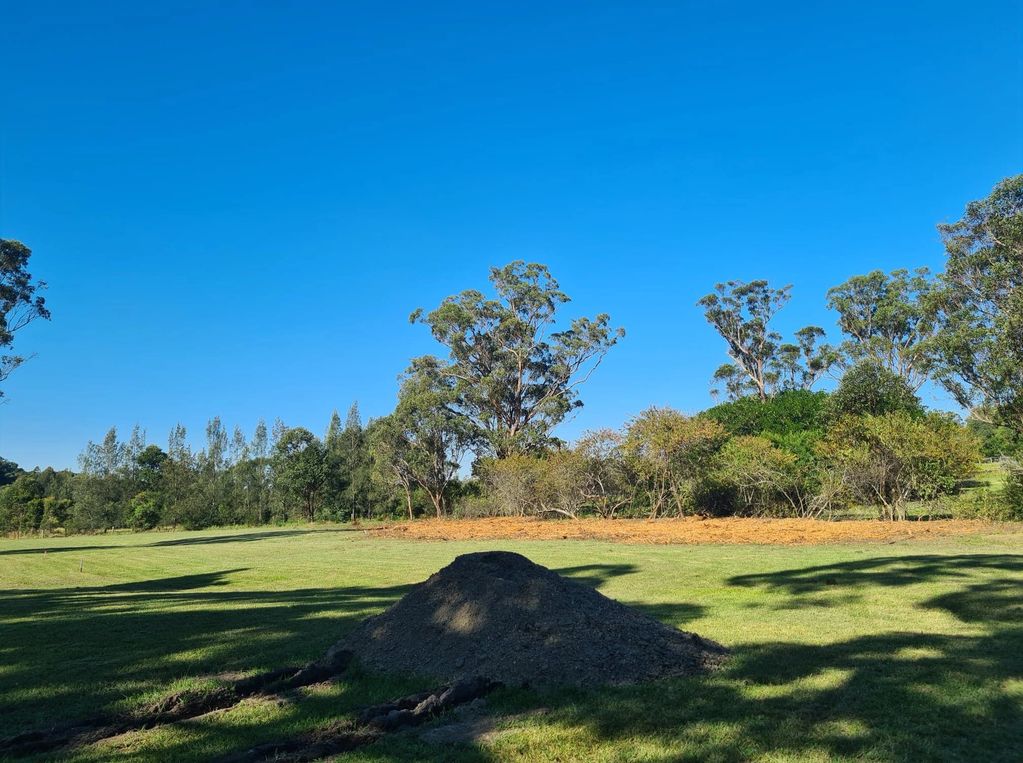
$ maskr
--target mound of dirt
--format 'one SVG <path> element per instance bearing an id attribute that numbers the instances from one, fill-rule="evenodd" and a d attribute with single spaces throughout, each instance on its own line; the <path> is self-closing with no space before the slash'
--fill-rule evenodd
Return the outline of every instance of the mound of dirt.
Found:
<path id="1" fill-rule="evenodd" d="M 511 686 L 586 686 L 630 683 L 699 672 L 720 665 L 728 650 L 694 634 L 673 629 L 636 610 L 607 598 L 588 586 L 565 578 L 513 552 L 485 552 L 462 555 L 413 589 L 384 613 L 368 619 L 331 650 L 351 650 L 366 667 L 386 672 L 416 675 L 450 681 L 478 675 Z"/>

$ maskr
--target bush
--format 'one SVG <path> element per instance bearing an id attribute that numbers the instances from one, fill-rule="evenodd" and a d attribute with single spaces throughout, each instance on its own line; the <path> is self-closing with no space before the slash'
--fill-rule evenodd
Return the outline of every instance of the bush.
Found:
<path id="1" fill-rule="evenodd" d="M 987 458 L 1010 457 L 1023 454 L 1023 436 L 1006 427 L 999 426 L 969 418 L 966 426 L 980 439 L 982 455 Z"/>
<path id="2" fill-rule="evenodd" d="M 133 496 L 129 503 L 127 522 L 132 529 L 139 530 L 149 530 L 154 528 L 159 524 L 161 517 L 161 511 L 157 497 L 152 492 L 144 491 Z"/>
<path id="3" fill-rule="evenodd" d="M 893 373 L 876 362 L 867 360 L 856 364 L 844 374 L 838 388 L 831 397 L 831 408 L 834 417 L 871 415 L 876 416 L 900 412 L 915 416 L 923 416 L 924 409 L 918 397 L 903 378 Z"/>
<path id="4" fill-rule="evenodd" d="M 734 513 L 757 515 L 778 513 L 779 504 L 786 504 L 786 494 L 794 492 L 797 475 L 796 457 L 775 447 L 767 438 L 755 436 L 743 436 L 730 439 L 723 447 L 718 457 L 715 481 L 733 492 L 734 500 Z"/>
<path id="5" fill-rule="evenodd" d="M 728 438 L 723 426 L 711 419 L 702 417 L 690 418 L 671 408 L 650 408 L 631 421 L 627 426 L 623 448 L 626 457 L 633 466 L 638 480 L 637 484 L 647 497 L 650 517 L 654 518 L 668 511 L 682 516 L 696 507 L 696 498 L 709 476 L 709 464 Z"/>
<path id="6" fill-rule="evenodd" d="M 827 393 L 804 390 L 785 390 L 764 401 L 752 396 L 721 404 L 707 410 L 701 416 L 717 421 L 730 435 L 745 436 L 766 434 L 787 435 L 825 429 L 828 422 L 829 406 Z"/>
<path id="7" fill-rule="evenodd" d="M 864 504 L 877 506 L 883 519 L 905 519 L 906 502 L 913 499 L 929 500 L 953 492 L 960 482 L 972 474 L 979 459 L 979 447 L 975 437 L 950 417 L 935 413 L 916 418 L 904 410 L 877 416 L 845 416 L 837 422 L 820 446 L 821 454 L 842 480 L 851 497 Z"/>
<path id="8" fill-rule="evenodd" d="M 1000 518 L 1006 520 L 1023 521 L 1023 468 L 1018 467 L 1013 469 L 1007 481 L 1003 491 L 1004 511 Z"/>
<path id="9" fill-rule="evenodd" d="M 977 519 L 991 521 L 1014 521 L 1023 520 L 1023 512 L 1019 504 L 1014 505 L 1010 501 L 1007 491 L 997 491 L 987 489 L 970 492 L 966 494 L 950 497 L 943 507 L 956 519 Z"/>

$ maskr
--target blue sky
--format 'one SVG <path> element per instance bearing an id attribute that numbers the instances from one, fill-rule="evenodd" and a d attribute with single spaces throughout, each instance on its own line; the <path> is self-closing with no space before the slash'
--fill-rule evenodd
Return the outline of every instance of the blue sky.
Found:
<path id="1" fill-rule="evenodd" d="M 708 380 L 724 349 L 693 303 L 719 280 L 763 278 L 795 287 L 779 329 L 817 323 L 836 333 L 823 299 L 827 287 L 869 269 L 942 265 L 935 223 L 956 218 L 967 201 L 984 196 L 1000 178 L 1023 171 L 1023 7 L 1018 2 L 822 3 L 683 2 L 665 3 L 19 3 L 3 0 L 5 101 L 0 162 L 0 234 L 31 245 L 33 274 L 48 281 L 53 319 L 19 333 L 17 349 L 38 355 L 4 384 L 8 399 L 0 408 L 0 454 L 24 465 L 72 466 L 85 441 L 139 422 L 160 445 L 178 420 L 197 438 L 210 415 L 250 432 L 260 416 L 322 431 L 332 410 L 358 400 L 365 415 L 383 415 L 393 406 L 397 377 L 410 357 L 435 349 L 425 328 L 408 325 L 407 314 L 464 288 L 485 286 L 488 267 L 519 258 L 547 263 L 573 300 L 568 315 L 607 312 L 629 332 L 584 390 L 585 409 L 560 430 L 566 438 L 594 426 L 617 425 L 652 403 L 696 411 L 709 405 Z"/>

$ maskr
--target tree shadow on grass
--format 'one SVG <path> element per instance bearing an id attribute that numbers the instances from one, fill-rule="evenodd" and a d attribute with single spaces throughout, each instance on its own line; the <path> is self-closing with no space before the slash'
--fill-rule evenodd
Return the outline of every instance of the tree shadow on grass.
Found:
<path id="1" fill-rule="evenodd" d="M 555 728 L 583 730 L 599 742 L 627 750 L 632 738 L 655 743 L 673 760 L 745 760 L 753 758 L 878 759 L 897 761 L 942 760 L 1020 761 L 1023 755 L 1023 564 L 1020 555 L 977 555 L 885 557 L 732 578 L 731 584 L 787 593 L 792 607 L 809 598 L 808 606 L 819 606 L 822 588 L 842 602 L 867 587 L 893 588 L 893 595 L 913 597 L 904 587 L 918 583 L 942 583 L 953 590 L 919 598 L 914 606 L 946 614 L 971 627 L 954 629 L 965 635 L 887 631 L 822 645 L 784 642 L 738 646 L 726 667 L 719 673 L 640 686 L 605 689 L 592 694 L 566 693 L 543 722 Z"/>
<path id="2" fill-rule="evenodd" d="M 782 591 L 797 597 L 816 592 L 843 589 L 847 591 L 863 587 L 898 587 L 940 581 L 968 580 L 979 571 L 1014 573 L 1023 572 L 1023 555 L 1003 554 L 965 554 L 961 555 L 921 555 L 891 556 L 863 559 L 778 572 L 736 576 L 727 581 L 730 585 Z"/>
<path id="3" fill-rule="evenodd" d="M 0 675 L 0 737 L 54 722 L 113 710 L 124 697 L 164 692 L 178 680 L 228 673 L 268 670 L 315 659 L 358 621 L 385 608 L 399 598 L 410 586 L 321 588 L 273 591 L 224 589 L 235 569 L 208 573 L 105 586 L 65 589 L 0 591 L 0 625 L 3 647 Z"/>
<path id="4" fill-rule="evenodd" d="M 558 568 L 554 568 L 553 571 L 563 576 L 592 587 L 597 588 L 616 577 L 632 574 L 638 571 L 638 566 L 630 563 L 618 563 L 616 564 L 589 564 Z"/>
<path id="5" fill-rule="evenodd" d="M 732 578 L 730 584 L 786 594 L 789 606 L 819 606 L 830 597 L 844 602 L 870 588 L 888 589 L 923 609 L 946 614 L 962 625 L 950 633 L 918 633 L 891 629 L 825 644 L 781 642 L 737 646 L 724 670 L 707 675 L 591 691 L 565 691 L 541 696 L 514 690 L 492 699 L 495 714 L 547 708 L 530 733 L 499 738 L 492 747 L 427 745 L 412 733 L 387 737 L 373 748 L 375 760 L 501 760 L 504 750 L 521 758 L 558 756 L 544 745 L 562 745 L 567 755 L 587 756 L 572 738 L 603 746 L 602 756 L 628 758 L 637 745 L 646 745 L 664 760 L 833 759 L 1018 761 L 1023 750 L 1023 557 L 979 554 L 943 557 L 932 555 L 875 558 Z M 0 593 L 4 663 L 11 669 L 0 674 L 0 724 L 20 728 L 113 705 L 125 692 L 166 691 L 176 678 L 236 670 L 267 669 L 314 658 L 346 629 L 398 599 L 409 587 L 315 589 L 275 592 L 220 590 L 232 571 L 158 581 L 66 591 L 25 591 Z M 271 728 L 258 718 L 212 717 L 189 723 L 186 733 L 164 744 L 164 759 L 202 759 L 192 745 L 206 739 L 211 749 L 242 748 L 351 711 L 356 706 L 400 694 L 408 687 L 401 679 L 357 675 L 343 679 L 336 692 L 313 693 L 288 703 Z M 684 603 L 642 607 L 662 620 L 681 622 L 700 608 Z M 614 564 L 609 571 L 586 567 L 580 572 L 590 580 L 626 573 Z M 916 583 L 939 583 L 923 594 L 905 588 Z"/>
<path id="6" fill-rule="evenodd" d="M 315 534 L 328 534 L 348 532 L 364 532 L 363 528 L 353 527 L 280 530 L 272 530 L 256 532 L 241 532 L 234 534 L 210 536 L 200 535 L 150 542 L 151 543 L 118 545 L 108 544 L 19 548 L 0 550 L 0 556 L 80 552 L 84 552 L 122 548 L 155 548 L 249 542 Z"/>
<path id="7" fill-rule="evenodd" d="M 350 532 L 364 532 L 364 528 L 356 527 L 329 528 L 296 530 L 273 530 L 257 532 L 243 532 L 235 534 L 211 536 L 198 535 L 190 537 L 171 539 L 146 544 L 146 547 L 170 547 L 192 545 L 204 545 L 226 543 L 249 542 L 272 539 L 319 534 L 332 534 Z"/>

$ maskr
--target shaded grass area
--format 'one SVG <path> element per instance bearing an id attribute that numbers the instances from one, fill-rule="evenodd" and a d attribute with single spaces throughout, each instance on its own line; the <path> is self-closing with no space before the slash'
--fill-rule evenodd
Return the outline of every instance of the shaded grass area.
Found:
<path id="1" fill-rule="evenodd" d="M 419 543 L 368 537 L 346 529 L 309 527 L 283 530 L 126 535 L 0 542 L 0 736 L 66 719 L 135 708 L 176 690 L 313 659 L 361 619 L 383 609 L 458 553 L 492 547 L 517 551 L 663 620 L 727 644 L 735 654 L 726 669 L 712 675 L 596 691 L 566 691 L 545 695 L 507 691 L 490 698 L 491 711 L 514 719 L 484 745 L 430 745 L 414 734 L 398 734 L 345 756 L 355 760 L 836 760 L 1023 760 L 1023 556 L 1018 535 L 977 536 L 912 543 L 802 547 L 752 546 L 629 546 L 590 541 Z M 354 673 L 341 680 L 269 699 L 263 698 L 180 724 L 136 732 L 63 754 L 80 760 L 203 760 L 333 723 L 350 723 L 361 706 L 427 687 L 410 677 L 388 678 Z"/>

